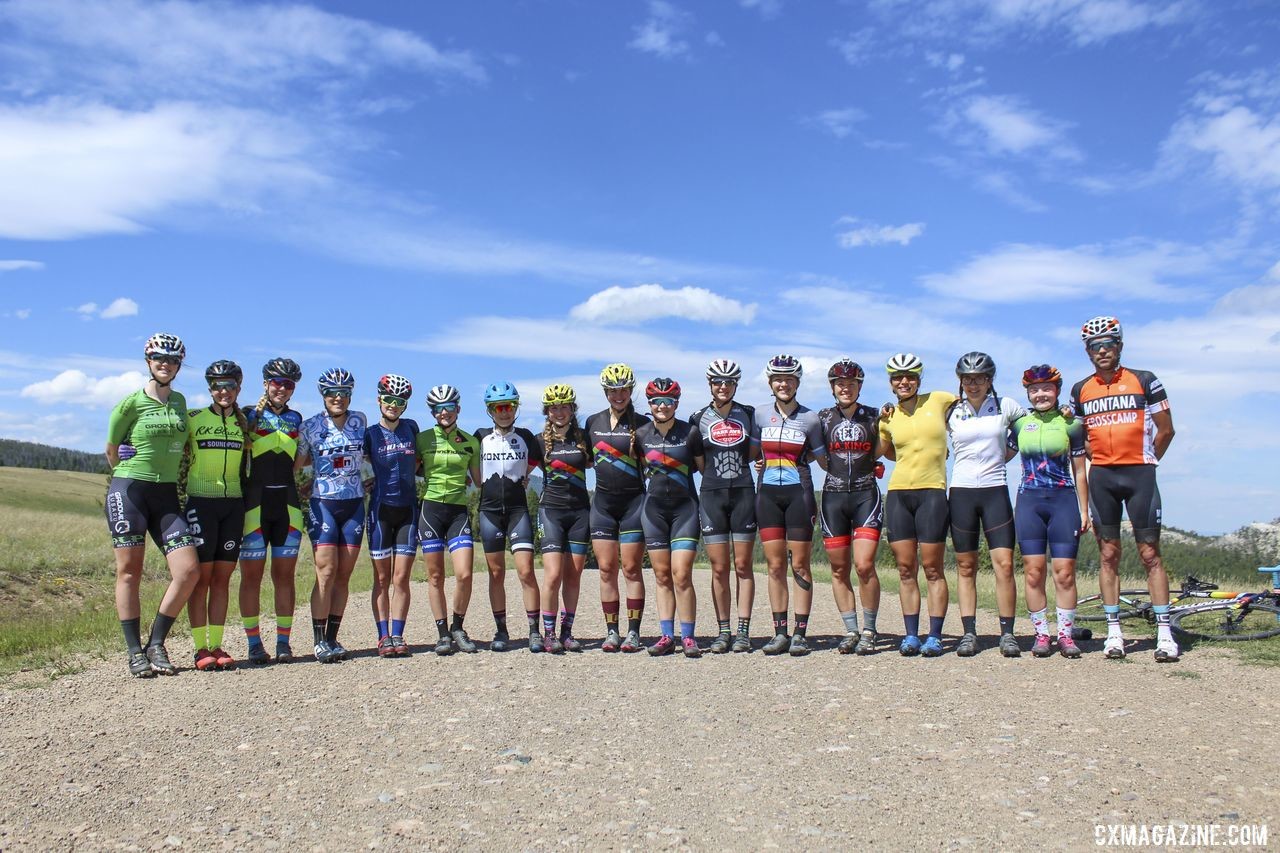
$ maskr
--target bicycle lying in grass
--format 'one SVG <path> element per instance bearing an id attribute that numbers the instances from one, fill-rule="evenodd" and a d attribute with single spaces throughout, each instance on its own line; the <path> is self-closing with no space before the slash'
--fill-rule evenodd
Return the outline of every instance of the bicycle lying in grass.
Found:
<path id="1" fill-rule="evenodd" d="M 1174 631 L 1193 638 L 1236 641 L 1262 639 L 1280 635 L 1280 566 L 1259 567 L 1259 572 L 1271 577 L 1271 589 L 1258 592 L 1221 591 L 1217 585 L 1189 576 L 1183 581 L 1181 589 L 1170 589 L 1170 625 Z M 1119 600 L 1121 620 L 1140 618 L 1154 623 L 1155 617 L 1148 589 L 1121 589 Z M 1100 622 L 1106 619 L 1101 596 L 1097 594 L 1079 599 L 1077 606 L 1077 622 Z"/>

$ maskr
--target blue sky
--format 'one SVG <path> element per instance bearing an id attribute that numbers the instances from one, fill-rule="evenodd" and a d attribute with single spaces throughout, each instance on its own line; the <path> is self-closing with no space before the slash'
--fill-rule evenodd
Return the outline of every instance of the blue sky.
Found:
<path id="1" fill-rule="evenodd" d="M 110 404 L 141 382 L 140 345 L 156 329 L 182 335 L 192 362 L 177 386 L 199 401 L 203 365 L 230 356 L 253 372 L 269 355 L 293 355 L 307 374 L 295 403 L 307 414 L 320 406 L 309 380 L 333 364 L 354 370 L 368 411 L 377 375 L 401 371 L 416 384 L 415 416 L 429 385 L 450 381 L 464 391 L 463 426 L 481 425 L 483 385 L 509 379 L 532 400 L 549 381 L 574 382 L 588 412 L 603 406 L 594 381 L 602 363 L 629 360 L 641 376 L 673 375 L 689 388 L 686 409 L 702 401 L 705 362 L 728 355 L 747 367 L 741 397 L 764 403 L 763 360 L 776 351 L 799 354 L 810 372 L 799 397 L 816 408 L 831 399 L 818 375 L 843 354 L 868 366 L 867 403 L 889 397 L 880 367 L 891 352 L 910 349 L 926 360 L 925 387 L 954 388 L 954 359 L 971 348 L 991 352 L 1002 369 L 996 387 L 1014 395 L 1022 367 L 1050 360 L 1071 380 L 1089 372 L 1076 332 L 1085 318 L 1115 312 L 1126 325 L 1126 364 L 1155 371 L 1168 386 L 1178 435 L 1160 473 L 1167 522 L 1207 533 L 1280 516 L 1280 400 L 1274 376 L 1280 353 L 1280 22 L 1269 3 L 1117 0 L 947 0 L 628 2 L 273 4 L 11 0 L 0 2 L 0 315 L 0 435 L 98 450 Z M 541 415 L 528 405 L 521 422 L 536 427 Z"/>

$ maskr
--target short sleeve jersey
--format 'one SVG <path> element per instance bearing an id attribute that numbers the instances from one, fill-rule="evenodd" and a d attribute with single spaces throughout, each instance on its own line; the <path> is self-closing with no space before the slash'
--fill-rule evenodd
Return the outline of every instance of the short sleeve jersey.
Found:
<path id="1" fill-rule="evenodd" d="M 775 405 L 757 417 L 756 434 L 765 461 L 760 480 L 761 486 L 782 486 L 808 484 L 812 482 L 806 453 L 818 457 L 826 457 L 825 443 L 817 413 L 800 404 L 790 415 L 783 415 Z"/>
<path id="2" fill-rule="evenodd" d="M 942 391 L 933 391 L 919 395 L 915 410 L 908 415 L 899 405 L 889 419 L 880 419 L 879 432 L 881 443 L 894 445 L 895 462 L 887 490 L 928 489 L 946 489 L 947 434 L 945 420 L 947 409 L 956 399 L 955 395 Z"/>
<path id="3" fill-rule="evenodd" d="M 141 389 L 120 400 L 110 415 L 108 429 L 108 442 L 112 444 L 127 444 L 135 448 L 136 452 L 132 458 L 120 462 L 112 472 L 115 477 L 161 483 L 176 483 L 187 438 L 188 429 L 186 400 L 179 392 L 171 391 L 168 402 L 161 402 L 148 395 Z"/>
<path id="4" fill-rule="evenodd" d="M 1006 485 L 1006 449 L 1011 446 L 1011 427 L 1014 421 L 1026 414 L 1026 409 L 1014 400 L 1006 397 L 999 398 L 993 393 L 987 396 L 976 412 L 967 399 L 960 398 L 952 408 L 946 425 L 951 436 L 953 455 L 951 483 L 952 488 L 980 488 Z"/>
<path id="5" fill-rule="evenodd" d="M 589 494 L 587 486 L 586 471 L 592 459 L 575 440 L 552 438 L 548 448 L 543 435 L 536 435 L 535 439 L 543 465 L 544 487 L 540 502 L 541 506 L 570 509 L 587 509 L 589 505 Z"/>
<path id="6" fill-rule="evenodd" d="M 208 407 L 188 412 L 188 447 L 190 459 L 186 483 L 187 494 L 198 497 L 223 498 L 239 498 L 243 496 L 241 479 L 244 468 L 245 436 L 234 413 L 224 415 Z"/>
<path id="7" fill-rule="evenodd" d="M 606 409 L 589 417 L 586 422 L 585 429 L 592 452 L 596 481 L 596 492 L 620 495 L 634 495 L 644 490 L 640 469 L 633 442 L 633 433 L 650 421 L 635 411 L 627 418 L 620 419 L 616 426 L 612 425 L 611 409 Z"/>
<path id="8" fill-rule="evenodd" d="M 438 425 L 428 431 L 420 432 L 417 439 L 417 447 L 425 482 L 424 499 L 441 503 L 466 504 L 466 486 L 469 469 L 479 463 L 480 453 L 479 443 L 472 435 L 456 427 L 447 432 Z"/>
<path id="9" fill-rule="evenodd" d="M 1121 367 L 1108 385 L 1096 374 L 1076 383 L 1072 390 L 1072 403 L 1079 417 L 1083 417 L 1089 443 L 1092 464 L 1106 466 L 1145 464 L 1158 465 L 1154 447 L 1155 427 L 1152 416 L 1170 409 L 1165 388 L 1152 372 Z"/>
<path id="10" fill-rule="evenodd" d="M 530 471 L 541 464 L 541 450 L 530 431 L 522 427 L 514 427 L 504 435 L 491 426 L 476 430 L 475 438 L 480 444 L 481 485 L 480 509 L 494 511 L 527 506 L 526 479 Z"/>
<path id="11" fill-rule="evenodd" d="M 366 428 L 363 453 L 373 469 L 372 504 L 400 507 L 410 507 L 416 504 L 416 486 L 415 477 L 417 462 L 416 440 L 420 430 L 415 420 L 402 418 L 396 422 L 394 429 L 389 430 L 380 423 L 375 423 Z"/>
<path id="12" fill-rule="evenodd" d="M 315 476 L 312 494 L 317 498 L 329 500 L 344 500 L 364 497 L 365 493 L 361 475 L 364 458 L 364 444 L 367 422 L 364 412 L 349 411 L 342 429 L 336 426 L 327 412 L 322 412 L 305 420 L 300 430 L 299 450 L 311 458 Z"/>
<path id="13" fill-rule="evenodd" d="M 876 488 L 875 464 L 879 454 L 879 441 L 876 410 L 858 403 L 851 416 L 846 417 L 837 405 L 818 412 L 828 458 L 826 477 L 823 487 L 823 492 L 852 492 Z"/>
<path id="14" fill-rule="evenodd" d="M 710 404 L 694 413 L 689 420 L 700 433 L 705 455 L 705 468 L 702 473 L 701 487 L 703 491 L 736 487 L 754 488 L 750 459 L 751 448 L 758 443 L 754 408 L 734 401 L 730 405 L 727 415 L 723 416 Z"/>
<path id="15" fill-rule="evenodd" d="M 267 487 L 285 487 L 294 483 L 293 463 L 296 456 L 303 418 L 300 413 L 288 408 L 278 414 L 267 406 L 260 414 L 254 407 L 245 412 L 249 430 L 249 450 L 251 458 L 249 480 L 251 484 Z"/>
<path id="16" fill-rule="evenodd" d="M 648 496 L 668 506 L 697 498 L 692 476 L 696 469 L 694 458 L 703 455 L 703 446 L 700 431 L 687 422 L 675 419 L 664 437 L 654 422 L 647 423 L 637 431 L 637 443 L 644 459 Z"/>
<path id="17" fill-rule="evenodd" d="M 1022 477 L 1018 491 L 1075 488 L 1071 459 L 1085 455 L 1085 427 L 1079 417 L 1068 422 L 1056 408 L 1046 412 L 1034 411 L 1019 418 L 1013 423 L 1013 431 L 1022 466 Z"/>

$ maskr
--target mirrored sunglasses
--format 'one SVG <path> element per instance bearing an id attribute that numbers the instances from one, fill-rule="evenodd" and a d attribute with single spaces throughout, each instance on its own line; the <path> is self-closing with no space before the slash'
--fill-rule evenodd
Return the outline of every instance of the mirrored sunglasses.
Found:
<path id="1" fill-rule="evenodd" d="M 652 406 L 675 406 L 677 402 L 676 398 L 670 397 L 652 397 L 649 402 Z"/>
<path id="2" fill-rule="evenodd" d="M 1119 342 L 1113 339 L 1101 339 L 1087 343 L 1087 349 L 1091 352 L 1098 352 L 1105 349 L 1115 349 L 1119 346 Z"/>
<path id="3" fill-rule="evenodd" d="M 323 397 L 345 398 L 349 398 L 353 395 L 351 389 L 332 388 L 323 390 Z"/>
<path id="4" fill-rule="evenodd" d="M 501 414 L 505 414 L 514 413 L 516 410 L 516 405 L 512 403 L 495 403 L 488 407 L 491 412 Z"/>
<path id="5" fill-rule="evenodd" d="M 430 408 L 433 414 L 437 414 L 445 412 L 456 412 L 459 408 L 457 403 L 443 403 L 434 405 Z"/>
<path id="6" fill-rule="evenodd" d="M 407 400 L 398 396 L 387 394 L 378 396 L 379 402 L 384 405 L 399 408 L 403 408 L 407 406 Z"/>
<path id="7" fill-rule="evenodd" d="M 735 380 L 722 378 L 718 378 L 714 379 L 709 379 L 709 385 L 717 387 L 734 386 L 738 383 Z"/>
<path id="8" fill-rule="evenodd" d="M 236 390 L 240 387 L 238 383 L 233 380 L 223 380 L 210 383 L 209 388 L 210 392 L 217 390 Z"/>
<path id="9" fill-rule="evenodd" d="M 268 380 L 268 384 L 273 387 L 293 391 L 297 385 L 293 380 L 285 378 L 277 378 Z"/>
<path id="10" fill-rule="evenodd" d="M 175 356 L 157 354 L 153 354 L 148 356 L 149 361 L 159 364 L 172 365 L 181 365 L 181 359 Z"/>

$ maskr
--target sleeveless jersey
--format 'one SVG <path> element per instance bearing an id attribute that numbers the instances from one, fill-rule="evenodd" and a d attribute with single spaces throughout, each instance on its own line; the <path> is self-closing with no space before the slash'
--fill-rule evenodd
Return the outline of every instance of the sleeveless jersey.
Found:
<path id="1" fill-rule="evenodd" d="M 726 416 L 721 416 L 713 405 L 709 404 L 692 415 L 689 421 L 700 433 L 705 455 L 705 467 L 702 473 L 701 490 L 741 487 L 752 488 L 754 484 L 750 460 L 751 447 L 758 442 L 754 407 L 733 401 Z"/>
<path id="2" fill-rule="evenodd" d="M 592 460 L 575 441 L 552 438 L 550 448 L 546 444 L 543 433 L 535 436 L 535 440 L 543 467 L 544 487 L 540 502 L 540 506 L 571 509 L 588 509 L 590 504 L 585 472 Z"/>
<path id="3" fill-rule="evenodd" d="M 951 487 L 976 488 L 1006 485 L 1006 449 L 1012 446 L 1010 428 L 1014 421 L 1027 414 L 1026 409 L 1008 397 L 999 398 L 991 392 L 976 412 L 966 398 L 960 398 L 951 409 L 947 424 L 951 437 L 954 458 L 951 479 Z"/>
<path id="4" fill-rule="evenodd" d="M 769 410 L 757 418 L 756 437 L 760 444 L 765 464 L 760 481 L 761 485 L 780 486 L 803 484 L 811 485 L 812 478 L 806 453 L 819 457 L 827 455 L 821 425 L 815 412 L 800 404 L 790 416 L 785 416 L 779 412 L 775 403 Z"/>
<path id="5" fill-rule="evenodd" d="M 253 408 L 245 411 L 249 432 L 250 473 L 249 484 L 267 487 L 283 487 L 294 483 L 293 465 L 301 432 L 302 418 L 301 414 L 289 408 L 278 414 L 266 406 L 260 414 Z"/>
<path id="6" fill-rule="evenodd" d="M 644 489 L 632 439 L 633 432 L 649 422 L 646 417 L 633 412 L 630 418 L 621 418 L 616 427 L 611 425 L 611 408 L 588 417 L 585 427 L 589 445 L 592 449 L 597 492 L 621 495 L 635 495 Z"/>
<path id="7" fill-rule="evenodd" d="M 300 430 L 299 451 L 311 458 L 315 476 L 313 494 L 317 499 L 342 500 L 365 497 L 361 473 L 364 457 L 364 444 L 367 421 L 365 415 L 358 411 L 349 411 L 342 429 L 338 429 L 327 412 L 322 412 L 304 421 Z"/>
<path id="8" fill-rule="evenodd" d="M 879 420 L 880 443 L 893 445 L 896 459 L 887 489 L 892 490 L 923 489 L 946 489 L 946 475 L 947 437 L 944 419 L 947 409 L 956 399 L 955 395 L 941 390 L 919 394 L 915 411 L 908 415 L 899 405 L 890 418 Z"/>
<path id="9" fill-rule="evenodd" d="M 514 426 L 505 436 L 492 427 L 485 427 L 477 430 L 474 436 L 480 445 L 481 485 L 480 509 L 494 511 L 527 506 L 526 482 L 529 472 L 541 464 L 541 451 L 530 430 Z"/>
<path id="10" fill-rule="evenodd" d="M 469 469 L 478 463 L 480 454 L 479 444 L 472 435 L 456 427 L 447 433 L 438 425 L 428 431 L 420 432 L 417 439 L 418 455 L 421 461 L 425 485 L 424 499 L 442 503 L 462 505 L 467 504 L 466 485 Z"/>
<path id="11" fill-rule="evenodd" d="M 245 434 L 240 427 L 234 413 L 223 415 L 209 407 L 188 412 L 188 445 L 190 460 L 186 482 L 186 491 L 189 496 L 216 498 L 242 498 L 242 476 L 244 469 Z"/>
<path id="12" fill-rule="evenodd" d="M 1158 465 L 1154 449 L 1155 426 L 1151 416 L 1170 409 L 1167 394 L 1161 382 L 1150 371 L 1132 370 L 1120 367 L 1110 384 L 1105 384 L 1097 374 L 1077 382 L 1072 389 L 1071 397 L 1078 416 L 1083 417 L 1087 433 L 1092 464 L 1104 466 L 1142 464 Z"/>
<path id="13" fill-rule="evenodd" d="M 119 463 L 113 470 L 114 477 L 161 483 L 176 483 L 187 438 L 187 405 L 182 394 L 172 390 L 167 404 L 156 400 L 141 389 L 120 400 L 109 417 L 108 442 L 112 444 L 127 444 L 137 449 L 134 456 Z"/>
<path id="14" fill-rule="evenodd" d="M 369 426 L 365 433 L 363 451 L 373 470 L 372 504 L 400 507 L 410 507 L 416 505 L 416 490 L 415 475 L 417 464 L 416 440 L 420 430 L 415 420 L 402 418 L 396 422 L 394 430 L 389 430 L 379 422 Z"/>
<path id="15" fill-rule="evenodd" d="M 1019 491 L 1039 489 L 1074 489 L 1072 458 L 1085 455 L 1085 426 L 1079 418 L 1068 422 L 1056 408 L 1046 412 L 1035 411 L 1021 417 L 1014 422 L 1013 429 L 1022 464 L 1023 473 Z"/>
<path id="16" fill-rule="evenodd" d="M 845 417 L 840 408 L 835 406 L 821 410 L 818 417 L 822 427 L 828 459 L 826 478 L 822 488 L 824 492 L 850 492 L 876 488 L 875 467 L 879 452 L 877 412 L 866 405 L 857 404 L 851 417 Z"/>
<path id="17" fill-rule="evenodd" d="M 649 497 L 668 505 L 677 504 L 696 497 L 692 476 L 696 469 L 694 458 L 703 455 L 701 432 L 685 421 L 674 418 L 665 438 L 653 422 L 647 423 L 636 431 L 637 444 L 645 461 L 645 477 Z"/>

